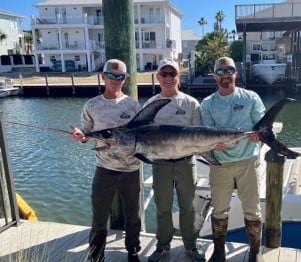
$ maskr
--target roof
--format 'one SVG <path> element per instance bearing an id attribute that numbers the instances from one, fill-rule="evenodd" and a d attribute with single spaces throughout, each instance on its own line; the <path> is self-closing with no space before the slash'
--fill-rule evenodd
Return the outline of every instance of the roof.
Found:
<path id="1" fill-rule="evenodd" d="M 67 6 L 69 5 L 74 6 L 78 5 L 79 6 L 98 6 L 102 4 L 102 0 L 75 0 L 77 1 L 71 0 L 45 0 L 33 5 L 36 7 L 49 6 Z M 174 11 L 178 13 L 182 18 L 183 14 L 178 8 L 177 10 L 176 6 L 169 0 L 133 0 L 134 4 L 143 3 L 148 3 L 152 4 L 159 3 L 167 3 L 171 6 Z"/>
<path id="2" fill-rule="evenodd" d="M 0 13 L 1 15 L 5 15 L 15 17 L 23 18 L 26 16 L 20 15 L 18 14 L 13 12 L 1 9 L 0 8 Z"/>

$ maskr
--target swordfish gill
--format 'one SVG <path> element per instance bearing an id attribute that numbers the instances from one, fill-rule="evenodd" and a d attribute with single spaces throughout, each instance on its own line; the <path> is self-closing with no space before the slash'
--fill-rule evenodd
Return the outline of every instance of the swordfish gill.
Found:
<path id="1" fill-rule="evenodd" d="M 85 134 L 90 138 L 102 141 L 105 146 L 95 148 L 95 150 L 106 150 L 112 157 L 126 160 L 128 156 L 134 156 L 147 163 L 155 164 L 157 159 L 177 159 L 193 155 L 200 155 L 211 164 L 216 165 L 220 164 L 215 158 L 213 152 L 218 143 L 222 143 L 229 145 L 237 143 L 241 140 L 247 138 L 249 134 L 256 132 L 261 142 L 265 143 L 278 153 L 291 158 L 295 158 L 301 155 L 289 149 L 283 144 L 277 140 L 272 130 L 273 123 L 277 115 L 285 104 L 295 100 L 290 98 L 286 98 L 281 100 L 273 106 L 253 128 L 253 130 L 246 130 L 223 128 L 214 128 L 202 126 L 159 125 L 154 123 L 154 119 L 158 111 L 171 101 L 168 99 L 157 100 L 149 104 L 144 108 L 127 124 L 123 126 L 95 131 Z"/>

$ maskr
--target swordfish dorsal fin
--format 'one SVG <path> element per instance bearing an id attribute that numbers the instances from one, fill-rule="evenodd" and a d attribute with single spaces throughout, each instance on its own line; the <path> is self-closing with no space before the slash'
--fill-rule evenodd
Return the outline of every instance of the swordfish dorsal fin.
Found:
<path id="1" fill-rule="evenodd" d="M 171 99 L 159 99 L 161 100 L 156 100 L 152 102 L 140 110 L 136 115 L 126 126 L 128 128 L 134 128 L 140 126 L 149 124 L 153 122 L 155 117 L 159 110 L 167 104 L 171 102 Z"/>
<path id="2" fill-rule="evenodd" d="M 281 110 L 284 106 L 286 104 L 289 102 L 295 101 L 295 99 L 290 98 L 286 98 L 281 100 L 268 110 L 268 111 L 262 118 L 253 128 L 253 130 L 258 132 L 259 138 L 261 141 L 265 143 L 278 153 L 279 153 L 290 158 L 295 158 L 301 155 L 300 154 L 300 153 L 293 151 L 289 149 L 283 144 L 277 140 L 272 130 L 273 125 L 273 121 L 274 123 L 276 117 Z"/>

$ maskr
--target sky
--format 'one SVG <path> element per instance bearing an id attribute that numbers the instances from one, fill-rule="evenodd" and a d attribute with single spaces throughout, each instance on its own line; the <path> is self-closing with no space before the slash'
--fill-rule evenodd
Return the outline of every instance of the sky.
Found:
<path id="1" fill-rule="evenodd" d="M 172 0 L 171 2 L 181 11 L 183 15 L 182 22 L 182 29 L 191 29 L 197 35 L 202 36 L 202 28 L 198 25 L 197 21 L 203 16 L 207 22 L 204 28 L 204 32 L 212 32 L 215 20 L 215 16 L 217 12 L 222 10 L 225 16 L 224 20 L 222 24 L 224 28 L 228 29 L 230 31 L 235 30 L 235 5 L 257 4 L 272 3 L 280 3 L 285 1 L 283 0 L 215 0 L 210 3 L 212 4 L 206 4 L 203 2 L 209 2 L 204 0 Z M 30 30 L 30 16 L 38 14 L 37 9 L 33 5 L 42 1 L 38 0 L 1 0 L 0 5 L 0 9 L 16 13 L 25 17 L 22 25 L 24 30 Z"/>

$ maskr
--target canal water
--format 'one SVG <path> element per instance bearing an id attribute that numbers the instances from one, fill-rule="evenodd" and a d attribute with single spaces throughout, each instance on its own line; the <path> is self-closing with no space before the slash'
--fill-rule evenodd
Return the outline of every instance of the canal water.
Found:
<path id="1" fill-rule="evenodd" d="M 69 135 L 53 132 L 42 129 L 27 127 L 5 123 L 6 135 L 13 175 L 15 188 L 33 208 L 41 221 L 49 221 L 90 226 L 91 217 L 90 190 L 95 167 L 93 146 L 93 142 L 82 144 L 74 142 Z M 3 112 L 4 120 L 30 124 L 42 127 L 48 127 L 69 130 L 71 125 L 79 126 L 82 107 L 89 98 L 34 98 L 8 97 L 0 100 L 0 111 Z M 276 120 L 284 123 L 283 130 L 277 138 L 289 146 L 301 146 L 301 123 L 300 119 L 301 107 L 301 93 L 291 91 L 270 89 L 268 90 L 257 90 L 268 108 L 281 99 L 287 97 L 296 98 L 296 102 L 286 105 Z M 147 232 L 155 232 L 155 207 L 152 201 L 146 213 Z M 151 175 L 151 166 L 144 164 L 145 177 Z M 201 101 L 205 95 L 196 97 Z M 140 98 L 142 104 L 146 98 Z"/>

